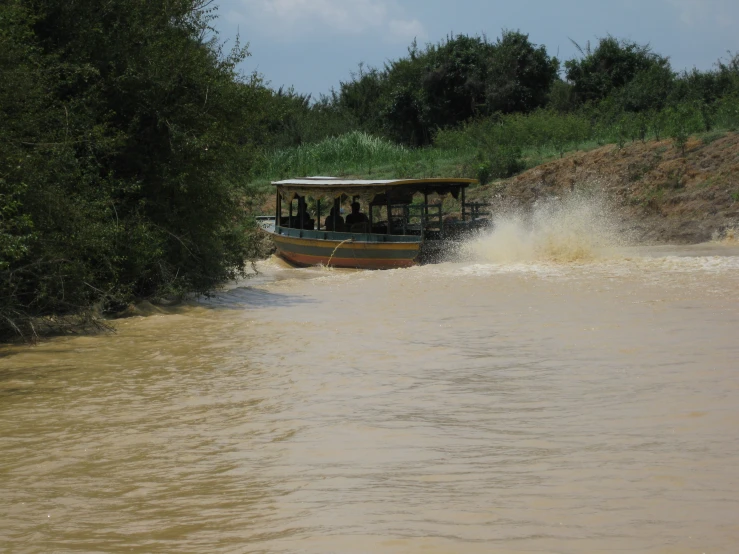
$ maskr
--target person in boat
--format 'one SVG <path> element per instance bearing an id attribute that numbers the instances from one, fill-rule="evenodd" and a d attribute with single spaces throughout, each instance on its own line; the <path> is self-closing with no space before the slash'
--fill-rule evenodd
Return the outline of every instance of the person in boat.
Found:
<path id="1" fill-rule="evenodd" d="M 346 216 L 346 226 L 350 229 L 355 229 L 358 231 L 366 231 L 365 227 L 369 225 L 369 220 L 366 214 L 360 212 L 360 203 L 355 201 L 351 205 L 352 212 Z"/>
<path id="2" fill-rule="evenodd" d="M 345 230 L 344 218 L 337 212 L 335 207 L 332 207 L 328 215 L 325 220 L 325 229 L 328 231 L 335 231 L 340 232 Z"/>
<path id="3" fill-rule="evenodd" d="M 305 201 L 301 199 L 298 204 L 298 212 L 293 221 L 293 227 L 299 229 L 309 230 L 313 230 L 315 222 L 308 213 Z"/>

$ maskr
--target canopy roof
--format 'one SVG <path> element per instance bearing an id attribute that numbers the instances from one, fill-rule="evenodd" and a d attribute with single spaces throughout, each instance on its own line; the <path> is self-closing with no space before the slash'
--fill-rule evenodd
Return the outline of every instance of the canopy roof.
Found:
<path id="1" fill-rule="evenodd" d="M 393 202 L 412 197 L 416 192 L 435 193 L 442 195 L 451 194 L 457 199 L 460 190 L 478 182 L 474 179 L 455 178 L 398 179 L 384 180 L 372 180 L 350 179 L 318 176 L 278 181 L 271 183 L 277 187 L 282 196 L 289 200 L 297 195 L 328 196 L 337 197 L 343 194 L 350 196 L 362 196 L 370 201 L 379 195 L 387 194 Z"/>

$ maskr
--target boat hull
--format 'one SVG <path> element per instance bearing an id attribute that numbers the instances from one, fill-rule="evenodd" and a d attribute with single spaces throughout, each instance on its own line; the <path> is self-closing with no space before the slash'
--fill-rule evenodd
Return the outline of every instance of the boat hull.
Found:
<path id="1" fill-rule="evenodd" d="M 381 235 L 336 233 L 313 232 L 290 229 L 281 232 L 267 231 L 274 242 L 278 255 L 290 263 L 301 266 L 322 265 L 336 267 L 366 269 L 389 269 L 414 266 L 419 255 L 421 241 L 403 237 L 403 241 Z M 322 235 L 327 238 L 318 238 Z"/>

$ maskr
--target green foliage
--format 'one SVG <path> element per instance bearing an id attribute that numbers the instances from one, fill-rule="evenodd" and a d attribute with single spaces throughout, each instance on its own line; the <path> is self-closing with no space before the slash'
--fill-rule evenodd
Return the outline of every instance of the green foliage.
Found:
<path id="1" fill-rule="evenodd" d="M 729 64 L 718 61 L 716 70 L 702 72 L 696 69 L 684 72 L 676 80 L 670 94 L 670 101 L 674 104 L 684 102 L 702 102 L 710 105 L 727 95 L 739 92 L 738 83 L 739 69 L 735 56 Z"/>
<path id="2" fill-rule="evenodd" d="M 80 313 L 95 304 L 111 311 L 136 298 L 207 292 L 244 271 L 246 261 L 255 255 L 247 213 L 249 172 L 265 129 L 265 90 L 258 78 L 240 79 L 235 68 L 247 52 L 238 46 L 224 54 L 209 27 L 213 14 L 206 0 L 151 1 L 113 0 L 102 9 L 96 1 L 39 0 L 33 3 L 16 0 L 0 4 L 0 141 L 0 197 L 3 202 L 0 212 L 0 334 L 26 331 L 35 317 Z"/>
<path id="3" fill-rule="evenodd" d="M 338 137 L 332 137 L 313 144 L 305 144 L 295 147 L 275 150 L 265 157 L 259 169 L 259 175 L 264 178 L 282 178 L 323 174 L 344 174 L 352 170 L 371 175 L 373 167 L 395 163 L 408 155 L 408 149 L 385 139 L 374 137 L 358 130 Z"/>
<path id="4" fill-rule="evenodd" d="M 382 122 L 378 116 L 383 108 L 382 98 L 385 87 L 384 74 L 375 68 L 364 69 L 364 64 L 360 63 L 358 72 L 351 74 L 351 80 L 340 83 L 340 92 L 332 91 L 331 103 L 342 112 L 346 114 L 354 120 L 359 128 L 372 133 L 379 133 L 382 129 Z"/>
<path id="5" fill-rule="evenodd" d="M 436 146 L 441 149 L 474 152 L 478 150 L 489 153 L 488 157 L 492 160 L 491 166 L 499 169 L 493 172 L 493 177 L 504 177 L 509 176 L 523 168 L 522 157 L 524 148 L 541 150 L 545 148 L 553 149 L 561 156 L 565 151 L 576 147 L 591 138 L 591 126 L 588 118 L 575 114 L 561 114 L 548 110 L 538 110 L 529 114 L 514 114 L 474 121 L 456 130 L 441 131 L 436 135 L 435 142 Z"/>
<path id="6" fill-rule="evenodd" d="M 660 59 L 650 66 L 635 73 L 631 79 L 615 92 L 617 98 L 624 110 L 639 113 L 662 110 L 666 105 L 675 82 L 675 76 L 666 60 Z"/>
<path id="7" fill-rule="evenodd" d="M 409 49 L 408 56 L 388 63 L 383 70 L 361 68 L 350 81 L 341 83 L 340 91 L 334 94 L 333 101 L 366 131 L 379 134 L 408 145 L 428 145 L 437 130 L 453 127 L 471 118 L 491 115 L 496 112 L 527 112 L 545 105 L 560 62 L 548 56 L 544 47 L 533 45 L 526 34 L 504 30 L 497 42 L 489 42 L 485 37 L 456 36 L 421 50 L 414 42 Z"/>
<path id="8" fill-rule="evenodd" d="M 732 131 L 736 131 L 739 130 L 739 94 L 731 94 L 720 99 L 716 104 L 715 120 L 716 126 Z"/>
<path id="9" fill-rule="evenodd" d="M 309 95 L 302 95 L 295 92 L 292 88 L 287 90 L 281 88 L 276 91 L 265 90 L 265 101 L 267 105 L 264 116 L 264 122 L 267 132 L 260 142 L 275 148 L 283 148 L 318 142 L 328 137 L 334 137 L 352 131 L 358 125 L 348 111 L 343 109 L 329 97 L 322 97 L 314 103 Z"/>
<path id="10" fill-rule="evenodd" d="M 644 91 L 648 96 L 644 98 L 633 98 L 643 110 L 656 107 L 652 104 L 658 100 L 659 91 L 670 74 L 668 60 L 652 52 L 649 46 L 640 45 L 631 41 L 619 40 L 611 36 L 600 39 L 595 49 L 591 49 L 589 42 L 584 49 L 575 43 L 582 55 L 581 59 L 567 60 L 565 64 L 567 80 L 573 84 L 575 93 L 582 102 L 595 102 L 605 99 L 613 92 L 622 89 L 635 80 L 643 85 L 649 85 L 649 89 Z M 638 91 L 634 89 L 629 96 L 636 95 Z M 653 93 L 651 90 L 652 85 L 657 90 Z M 650 98 L 651 94 L 656 94 L 657 98 Z"/>
<path id="11" fill-rule="evenodd" d="M 553 84 L 549 94 L 548 107 L 559 113 L 564 113 L 574 111 L 578 108 L 577 99 L 575 94 L 573 85 L 560 79 L 556 79 Z"/>
<path id="12" fill-rule="evenodd" d="M 674 107 L 669 107 L 666 112 L 667 119 L 668 123 L 667 128 L 674 145 L 680 150 L 683 156 L 685 155 L 687 143 L 690 134 L 703 130 L 703 120 L 701 115 L 700 108 L 693 105 L 684 103 Z"/>
<path id="13" fill-rule="evenodd" d="M 486 113 L 525 113 L 545 105 L 550 91 L 559 71 L 559 60 L 549 57 L 544 46 L 537 47 L 530 42 L 528 35 L 519 32 L 504 30 L 501 37 L 496 43 L 487 70 L 488 76 L 486 86 Z"/>
<path id="14" fill-rule="evenodd" d="M 549 112 L 546 121 L 551 130 L 550 134 L 552 145 L 562 158 L 568 146 L 573 144 L 576 149 L 579 144 L 587 139 L 589 134 L 590 128 L 589 123 L 582 118 L 574 114 L 569 114 L 557 115 Z"/>
<path id="15" fill-rule="evenodd" d="M 497 178 L 506 178 L 516 174 L 524 168 L 524 164 L 522 158 L 522 149 L 518 145 L 494 145 L 482 154 L 488 158 L 485 163 L 489 169 L 489 177 L 494 179 Z"/>
<path id="16" fill-rule="evenodd" d="M 726 133 L 722 131 L 715 131 L 707 134 L 701 137 L 702 142 L 707 145 L 712 143 L 726 136 Z"/>
<path id="17" fill-rule="evenodd" d="M 662 111 L 660 112 L 651 112 L 648 117 L 649 125 L 656 140 L 661 140 L 663 133 L 668 126 L 669 122 L 669 117 L 667 111 Z"/>
<path id="18" fill-rule="evenodd" d="M 649 46 L 610 37 L 602 38 L 595 47 L 580 48 L 582 57 L 565 62 L 567 81 L 557 79 L 559 60 L 548 56 L 545 50 L 532 44 L 524 33 L 504 30 L 500 38 L 492 42 L 483 37 L 458 36 L 420 48 L 413 42 L 406 57 L 388 63 L 382 70 L 362 66 L 329 97 L 313 103 L 299 95 L 293 100 L 301 112 L 299 127 L 304 130 L 281 135 L 290 139 L 272 142 L 276 147 L 295 146 L 358 129 L 410 146 L 429 145 L 445 131 L 456 129 L 470 121 L 534 113 L 541 109 L 588 119 L 587 139 L 602 144 L 611 141 L 623 144 L 630 140 L 646 140 L 648 135 L 660 137 L 665 129 L 664 113 L 666 108 L 689 102 L 700 109 L 704 131 L 729 123 L 733 117 L 732 104 L 723 99 L 739 95 L 739 60 L 736 56 L 718 63 L 715 70 L 705 72 L 691 71 L 676 76 L 666 58 L 652 52 Z M 552 119 L 546 132 L 534 132 L 536 148 L 553 147 L 560 155 L 583 135 L 583 130 L 572 131 L 566 121 L 555 123 Z"/>

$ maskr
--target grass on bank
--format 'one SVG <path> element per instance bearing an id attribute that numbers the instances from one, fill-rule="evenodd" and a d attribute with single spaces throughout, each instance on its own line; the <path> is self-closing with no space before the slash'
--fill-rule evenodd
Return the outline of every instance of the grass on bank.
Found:
<path id="1" fill-rule="evenodd" d="M 352 132 L 315 143 L 269 152 L 262 159 L 254 184 L 258 189 L 265 190 L 269 181 L 311 175 L 320 175 L 365 178 L 422 178 L 442 176 L 476 178 L 483 184 L 499 178 L 506 178 L 574 151 L 588 151 L 607 144 L 623 146 L 630 142 L 667 139 L 684 152 L 689 136 L 698 135 L 704 142 L 715 140 L 727 131 L 739 129 L 739 99 L 723 103 L 718 109 L 708 112 L 702 106 L 686 104 L 647 114 L 624 113 L 610 114 L 560 114 L 545 109 L 529 114 L 515 114 L 474 121 L 456 129 L 437 131 L 433 147 L 413 149 L 358 131 Z"/>

